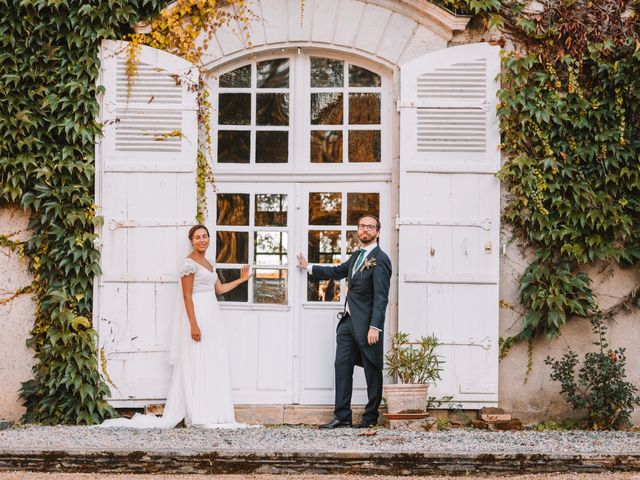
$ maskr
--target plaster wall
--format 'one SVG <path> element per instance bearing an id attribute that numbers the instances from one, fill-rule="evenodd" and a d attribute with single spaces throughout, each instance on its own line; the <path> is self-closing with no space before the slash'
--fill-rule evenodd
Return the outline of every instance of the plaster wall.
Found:
<path id="1" fill-rule="evenodd" d="M 22 382 L 31 379 L 31 368 L 34 363 L 33 351 L 27 348 L 25 342 L 33 325 L 35 313 L 35 306 L 31 294 L 20 295 L 5 303 L 17 289 L 27 286 L 33 281 L 27 270 L 26 261 L 8 247 L 0 247 L 0 323 L 2 327 L 0 335 L 0 419 L 18 420 L 25 411 L 17 395 Z M 30 236 L 27 229 L 28 217 L 20 208 L 11 206 L 0 207 L 0 234 L 14 241 L 24 241 Z"/>

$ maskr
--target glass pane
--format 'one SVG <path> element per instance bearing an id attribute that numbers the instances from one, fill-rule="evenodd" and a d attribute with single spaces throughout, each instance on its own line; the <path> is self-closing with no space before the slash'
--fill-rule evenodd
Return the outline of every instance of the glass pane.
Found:
<path id="1" fill-rule="evenodd" d="M 349 148 L 348 152 L 349 156 L 349 162 L 381 162 L 381 150 L 380 131 L 361 131 L 349 130 Z"/>
<path id="2" fill-rule="evenodd" d="M 216 258 L 216 263 L 229 263 L 244 264 L 248 263 L 248 232 L 235 232 L 217 231 Z"/>
<path id="3" fill-rule="evenodd" d="M 309 225 L 341 225 L 342 200 L 342 193 L 309 193 Z"/>
<path id="4" fill-rule="evenodd" d="M 265 304 L 287 304 L 287 270 L 280 270 L 256 269 L 253 274 L 254 282 L 254 302 Z"/>
<path id="5" fill-rule="evenodd" d="M 349 124 L 380 124 L 380 94 L 374 93 L 351 93 L 349 96 Z"/>
<path id="6" fill-rule="evenodd" d="M 257 88 L 287 88 L 289 85 L 289 63 L 288 59 L 276 59 L 257 63 Z"/>
<path id="7" fill-rule="evenodd" d="M 256 95 L 256 121 L 257 125 L 267 125 L 282 126 L 289 125 L 289 95 L 284 93 L 265 93 Z"/>
<path id="8" fill-rule="evenodd" d="M 249 194 L 227 194 L 217 193 L 217 216 L 216 225 L 249 225 Z"/>
<path id="9" fill-rule="evenodd" d="M 315 230 L 310 230 L 308 236 L 308 248 L 309 262 L 319 264 L 334 264 L 341 263 L 341 243 L 339 230 L 325 230 L 321 231 Z"/>
<path id="10" fill-rule="evenodd" d="M 218 297 L 219 301 L 225 301 L 248 302 L 248 282 L 243 282 L 232 290 Z M 238 279 L 240 276 L 240 269 L 217 269 L 216 272 L 221 282 L 226 283 Z"/>
<path id="11" fill-rule="evenodd" d="M 312 163 L 341 163 L 343 160 L 343 152 L 342 131 L 311 131 L 311 152 L 310 159 Z"/>
<path id="12" fill-rule="evenodd" d="M 307 283 L 307 301 L 340 302 L 340 288 L 341 286 L 339 281 L 329 280 L 319 281 L 308 278 Z"/>
<path id="13" fill-rule="evenodd" d="M 243 93 L 221 93 L 219 96 L 219 124 L 224 125 L 249 125 L 251 121 L 251 95 Z"/>
<path id="14" fill-rule="evenodd" d="M 311 87 L 344 87 L 344 62 L 340 60 L 336 60 L 323 58 L 311 58 Z"/>
<path id="15" fill-rule="evenodd" d="M 349 255 L 355 252 L 360 249 L 360 243 L 357 235 L 357 231 L 347 231 L 347 236 L 346 234 L 347 240 L 346 253 Z"/>
<path id="16" fill-rule="evenodd" d="M 358 66 L 354 65 L 349 65 L 349 87 L 381 87 L 381 79 L 380 75 Z"/>
<path id="17" fill-rule="evenodd" d="M 256 163 L 288 163 L 288 131 L 256 131 Z"/>
<path id="18" fill-rule="evenodd" d="M 287 264 L 287 232 L 264 232 L 257 231 L 255 234 L 255 265 L 275 265 L 279 266 Z"/>
<path id="19" fill-rule="evenodd" d="M 217 161 L 221 163 L 250 163 L 250 131 L 218 131 L 218 138 Z"/>
<path id="20" fill-rule="evenodd" d="M 230 72 L 224 74 L 220 76 L 219 83 L 220 88 L 249 88 L 251 85 L 251 65 L 246 65 Z"/>
<path id="21" fill-rule="evenodd" d="M 379 218 L 379 210 L 380 198 L 379 193 L 347 193 L 347 225 L 357 225 L 357 222 L 360 217 L 365 214 L 371 214 Z"/>
<path id="22" fill-rule="evenodd" d="M 339 125 L 343 124 L 343 97 L 342 93 L 311 93 L 311 123 L 314 125 Z"/>
<path id="23" fill-rule="evenodd" d="M 286 226 L 287 224 L 288 198 L 286 194 L 256 194 L 255 223 L 256 226 Z"/>

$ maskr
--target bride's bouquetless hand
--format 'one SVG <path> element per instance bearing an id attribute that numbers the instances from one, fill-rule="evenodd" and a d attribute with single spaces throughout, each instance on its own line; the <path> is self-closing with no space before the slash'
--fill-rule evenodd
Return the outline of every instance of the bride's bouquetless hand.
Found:
<path id="1" fill-rule="evenodd" d="M 196 324 L 192 324 L 191 327 L 191 337 L 194 341 L 199 342 L 201 339 L 201 332 L 198 325 Z"/>
<path id="2" fill-rule="evenodd" d="M 251 270 L 249 265 L 243 265 L 241 269 L 240 275 L 240 279 L 247 281 L 251 276 Z"/>

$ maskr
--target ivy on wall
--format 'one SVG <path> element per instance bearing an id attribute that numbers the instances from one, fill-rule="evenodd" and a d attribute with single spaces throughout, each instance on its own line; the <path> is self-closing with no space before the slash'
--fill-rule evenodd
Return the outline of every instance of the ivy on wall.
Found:
<path id="1" fill-rule="evenodd" d="M 627 293 L 622 292 L 620 303 L 602 313 L 591 287 L 591 280 L 583 269 L 598 262 L 638 268 L 640 260 L 640 3 L 634 0 L 566 1 L 547 0 L 532 7 L 517 2 L 502 13 L 503 27 L 526 53 L 510 53 L 504 57 L 499 112 L 502 135 L 502 148 L 508 159 L 500 174 L 509 192 L 504 216 L 523 245 L 535 251 L 535 258 L 520 278 L 520 301 L 526 308 L 521 331 L 515 338 L 530 341 L 540 333 L 550 338 L 560 335 L 562 326 L 572 317 L 611 316 L 625 306 L 638 303 L 637 286 Z"/>
<path id="2" fill-rule="evenodd" d="M 201 60 L 216 30 L 225 25 L 240 30 L 235 32 L 239 36 L 244 36 L 249 41 L 248 25 L 251 16 L 255 16 L 246 8 L 245 0 L 226 0 L 224 9 L 219 8 L 217 0 L 177 0 L 161 12 L 143 23 L 144 33 L 141 28 L 137 33 L 129 34 L 126 38 L 131 41 L 127 62 L 127 74 L 130 85 L 134 80 L 137 63 L 136 55 L 141 45 L 146 45 L 175 55 L 185 59 L 201 68 Z M 206 190 L 208 185 L 214 185 L 211 154 L 211 106 L 205 69 L 200 68 L 199 84 L 194 87 L 197 91 L 199 138 L 196 163 L 197 209 L 196 219 L 198 223 L 204 223 L 207 214 Z"/>
<path id="3" fill-rule="evenodd" d="M 35 350 L 36 364 L 33 369 L 33 379 L 23 383 L 21 394 L 26 410 L 25 421 L 47 424 L 92 424 L 112 415 L 113 411 L 105 400 L 109 392 L 98 371 L 95 332 L 91 326 L 92 284 L 94 276 L 99 273 L 98 252 L 94 245 L 96 227 L 101 220 L 95 216 L 93 188 L 94 176 L 94 142 L 101 129 L 97 121 L 98 110 L 96 80 L 99 72 L 98 48 L 102 39 L 120 37 L 129 32 L 131 25 L 158 12 L 166 2 L 155 0 L 87 0 L 80 2 L 69 0 L 0 0 L 0 119 L 0 204 L 17 203 L 30 212 L 29 228 L 34 234 L 24 247 L 30 270 L 34 277 L 34 292 L 37 306 L 35 324 L 28 344 Z"/>

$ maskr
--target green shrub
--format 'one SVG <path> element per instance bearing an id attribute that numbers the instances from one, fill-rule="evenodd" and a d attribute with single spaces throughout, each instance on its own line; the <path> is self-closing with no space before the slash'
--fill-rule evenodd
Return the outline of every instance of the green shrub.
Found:
<path id="1" fill-rule="evenodd" d="M 572 407 L 577 410 L 586 410 L 588 427 L 594 429 L 614 429 L 628 424 L 630 415 L 636 405 L 640 405 L 640 397 L 636 394 L 637 388 L 626 380 L 626 360 L 624 348 L 610 349 L 605 337 L 606 329 L 602 316 L 594 316 L 592 320 L 592 329 L 597 338 L 594 344 L 598 347 L 597 351 L 586 353 L 576 375 L 576 369 L 579 363 L 578 356 L 575 352 L 570 351 L 557 360 L 548 356 L 544 362 L 552 368 L 551 379 L 561 383 L 561 392 Z"/>

